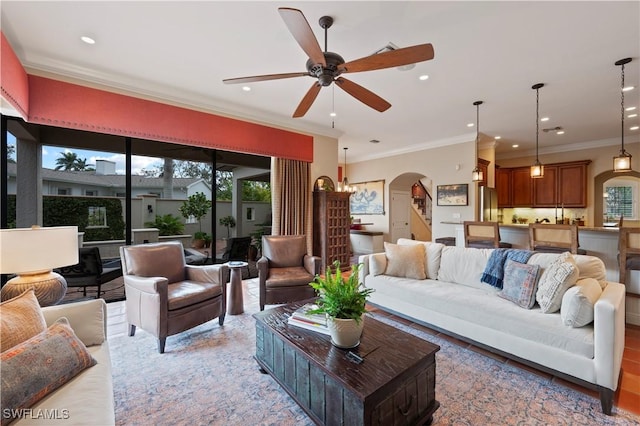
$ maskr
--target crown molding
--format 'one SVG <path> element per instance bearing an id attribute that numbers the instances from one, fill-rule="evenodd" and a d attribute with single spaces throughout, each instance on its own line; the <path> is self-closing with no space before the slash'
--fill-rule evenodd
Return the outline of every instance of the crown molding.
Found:
<path id="1" fill-rule="evenodd" d="M 593 149 L 603 147 L 615 146 L 620 144 L 620 138 L 611 138 L 609 139 L 598 140 L 562 145 L 556 145 L 539 149 L 539 155 L 585 150 Z M 500 155 L 496 153 L 496 160 L 518 158 L 534 156 L 536 154 L 535 150 L 528 150 L 526 151 L 519 151 Z M 628 144 L 638 143 L 640 141 L 637 140 L 628 142 Z"/>

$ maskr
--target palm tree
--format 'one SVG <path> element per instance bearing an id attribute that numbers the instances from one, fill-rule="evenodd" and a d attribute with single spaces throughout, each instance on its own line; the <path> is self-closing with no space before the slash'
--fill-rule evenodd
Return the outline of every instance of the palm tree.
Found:
<path id="1" fill-rule="evenodd" d="M 92 166 L 87 164 L 87 158 L 81 159 L 78 158 L 75 163 L 73 167 L 73 170 L 80 171 L 95 171 L 95 170 Z"/>
<path id="2" fill-rule="evenodd" d="M 74 170 L 78 160 L 77 154 L 72 152 L 61 152 L 61 157 L 56 159 L 56 165 L 55 170 L 62 170 L 67 171 Z"/>

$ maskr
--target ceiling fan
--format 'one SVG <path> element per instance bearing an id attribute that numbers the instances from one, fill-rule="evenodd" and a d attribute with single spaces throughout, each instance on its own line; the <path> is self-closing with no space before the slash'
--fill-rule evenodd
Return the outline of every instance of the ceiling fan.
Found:
<path id="1" fill-rule="evenodd" d="M 227 84 L 235 84 L 307 76 L 313 77 L 317 79 L 303 98 L 292 116 L 298 118 L 304 116 L 315 100 L 321 88 L 328 86 L 334 83 L 343 90 L 363 103 L 376 110 L 382 112 L 391 107 L 390 103 L 367 89 L 341 76 L 340 74 L 375 70 L 403 66 L 433 59 L 434 55 L 433 46 L 429 43 L 402 48 L 368 56 L 347 62 L 337 53 L 327 51 L 327 30 L 333 23 L 333 18 L 329 16 L 320 17 L 319 24 L 325 31 L 325 51 L 323 52 L 310 26 L 303 13 L 297 9 L 283 7 L 278 9 L 281 16 L 293 36 L 309 58 L 306 63 L 307 72 L 283 73 L 226 79 L 222 81 Z"/>

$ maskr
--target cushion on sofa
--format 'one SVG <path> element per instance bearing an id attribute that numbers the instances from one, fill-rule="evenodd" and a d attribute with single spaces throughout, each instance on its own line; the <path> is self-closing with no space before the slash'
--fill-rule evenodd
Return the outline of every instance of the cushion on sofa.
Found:
<path id="1" fill-rule="evenodd" d="M 442 250 L 445 246 L 444 244 L 438 243 L 414 240 L 404 238 L 400 238 L 396 241 L 398 245 L 410 245 L 421 244 L 425 246 L 426 254 L 426 270 L 427 278 L 432 279 L 437 279 L 438 271 L 440 267 Z"/>
<path id="2" fill-rule="evenodd" d="M 46 323 L 40 306 L 33 289 L 29 289 L 20 295 L 4 302 L 0 303 L 0 352 L 3 352 L 24 341 L 46 330 Z"/>
<path id="3" fill-rule="evenodd" d="M 502 289 L 497 295 L 512 302 L 526 309 L 531 309 L 535 305 L 536 299 L 535 299 L 540 267 L 537 265 L 529 265 L 517 262 L 507 258 L 505 263 L 504 272 L 503 285 Z"/>
<path id="4" fill-rule="evenodd" d="M 384 242 L 385 253 L 387 260 L 387 266 L 385 272 L 386 275 L 423 280 L 426 279 L 426 268 L 425 264 L 426 254 L 424 245 L 420 244 L 412 245 L 405 245 L 405 246 Z"/>
<path id="5" fill-rule="evenodd" d="M 553 313 L 560 310 L 563 294 L 576 283 L 579 275 L 578 267 L 571 253 L 565 252 L 557 257 L 543 272 L 540 278 L 536 295 L 536 300 L 540 306 L 543 313 Z"/>
<path id="6" fill-rule="evenodd" d="M 594 320 L 594 305 L 602 294 L 602 290 L 597 280 L 590 278 L 577 281 L 575 286 L 568 289 L 563 296 L 561 308 L 561 317 L 564 324 L 571 327 L 582 327 L 590 323 Z"/>
<path id="7" fill-rule="evenodd" d="M 445 246 L 442 250 L 441 261 L 437 279 L 440 281 L 452 283 L 461 284 L 494 293 L 500 290 L 480 281 L 486 265 L 493 249 L 466 248 L 453 246 Z"/>
<path id="8" fill-rule="evenodd" d="M 603 261 L 598 257 L 587 255 L 572 255 L 578 267 L 579 273 L 578 279 L 591 278 L 596 279 L 603 290 L 606 286 L 607 282 L 606 277 L 606 268 Z M 528 264 L 537 264 L 544 270 L 550 266 L 557 258 L 558 254 L 550 253 L 536 253 L 529 259 Z"/>
<path id="9" fill-rule="evenodd" d="M 369 256 L 369 265 L 370 273 L 375 276 L 379 275 L 384 274 L 387 264 L 387 259 L 385 253 L 376 253 Z"/>
<path id="10" fill-rule="evenodd" d="M 71 328 L 66 318 L 61 318 L 43 332 L 17 345 L 1 354 L 1 381 L 2 385 L 0 389 L 3 407 L 16 410 L 32 407 L 37 402 L 69 381 L 83 370 L 96 364 L 95 360 L 84 345 L 77 337 Z M 12 420 L 13 413 L 2 410 L 2 424 Z"/>

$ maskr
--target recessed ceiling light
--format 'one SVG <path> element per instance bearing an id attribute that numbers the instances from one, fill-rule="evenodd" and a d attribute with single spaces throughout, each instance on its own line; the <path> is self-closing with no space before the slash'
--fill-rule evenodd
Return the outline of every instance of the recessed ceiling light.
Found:
<path id="1" fill-rule="evenodd" d="M 550 118 L 548 117 L 543 117 L 539 120 L 542 122 L 550 121 L 549 120 Z"/>
<path id="2" fill-rule="evenodd" d="M 429 75 L 421 75 L 418 77 L 420 78 L 418 79 L 423 81 L 429 79 Z"/>
<path id="3" fill-rule="evenodd" d="M 84 42 L 91 45 L 95 44 L 96 42 L 94 39 L 88 36 L 81 36 L 80 39 Z"/>
<path id="4" fill-rule="evenodd" d="M 562 135 L 565 134 L 565 131 L 563 130 L 559 130 L 555 133 L 558 135 Z"/>
<path id="5" fill-rule="evenodd" d="M 632 111 L 636 110 L 636 107 L 634 106 L 629 107 L 625 108 L 625 111 Z"/>
<path id="6" fill-rule="evenodd" d="M 251 87 L 248 86 L 244 86 L 243 85 L 242 90 L 247 92 L 251 91 Z"/>
<path id="7" fill-rule="evenodd" d="M 634 131 L 639 129 L 640 127 L 640 126 L 634 126 L 629 128 L 631 129 L 629 130 L 633 130 Z"/>
<path id="8" fill-rule="evenodd" d="M 336 117 L 338 115 L 334 112 L 331 112 L 329 115 L 332 117 Z"/>
<path id="9" fill-rule="evenodd" d="M 500 140 L 501 138 L 501 136 L 495 136 L 494 139 L 496 140 Z"/>
<path id="10" fill-rule="evenodd" d="M 372 139 L 368 142 L 376 144 L 381 142 L 379 141 L 381 140 L 374 139 Z"/>
<path id="11" fill-rule="evenodd" d="M 474 123 L 469 123 L 468 122 L 467 127 L 474 127 Z"/>
<path id="12" fill-rule="evenodd" d="M 517 148 L 520 146 L 518 144 L 514 144 L 513 143 L 512 148 Z"/>
<path id="13" fill-rule="evenodd" d="M 634 114 L 630 114 L 626 117 L 629 118 L 634 118 L 638 116 L 638 114 L 636 113 L 632 113 Z"/>
<path id="14" fill-rule="evenodd" d="M 635 86 L 627 86 L 622 89 L 623 92 L 631 91 L 631 90 L 635 89 Z"/>

